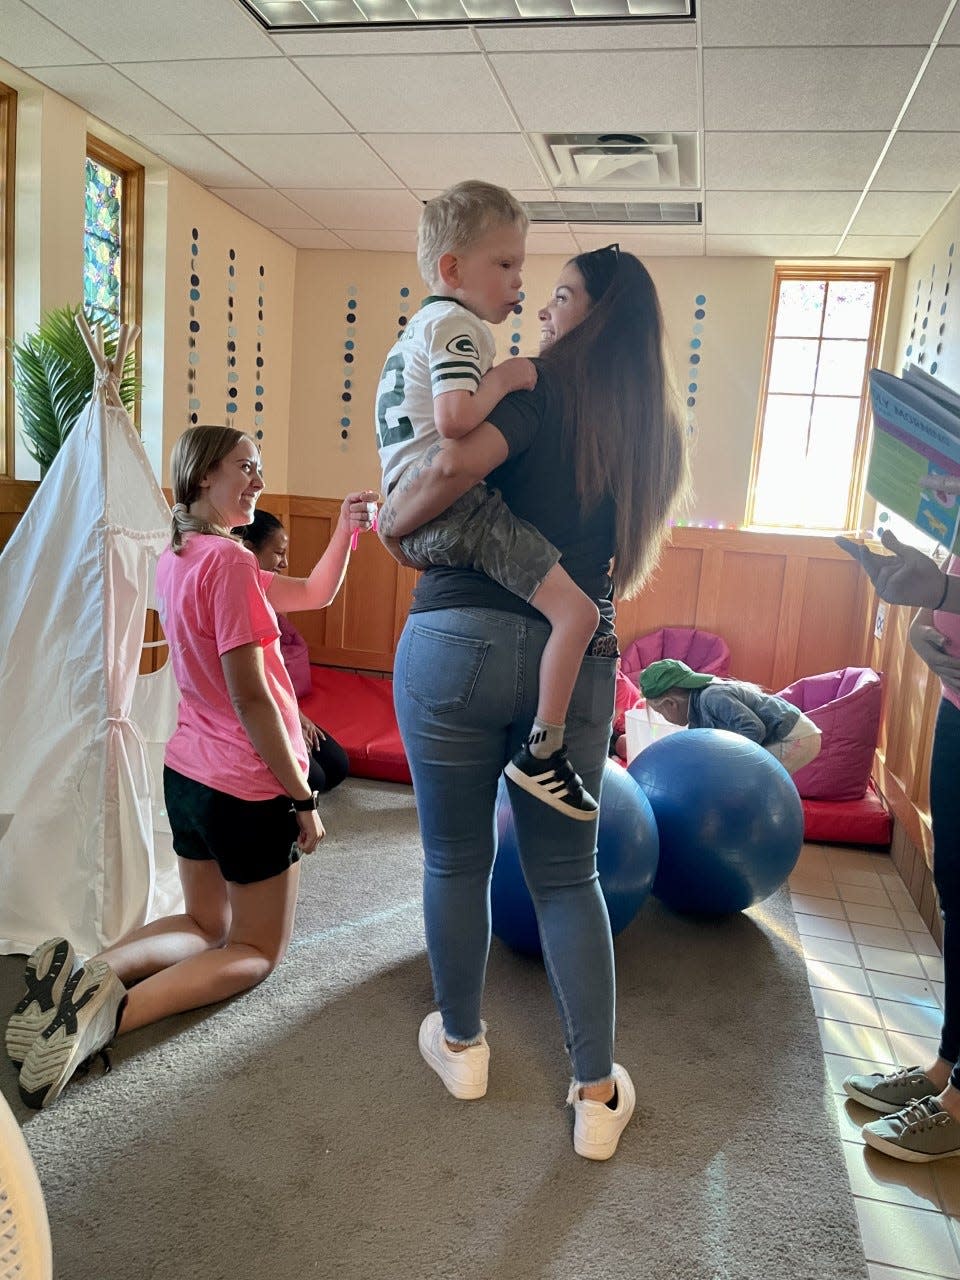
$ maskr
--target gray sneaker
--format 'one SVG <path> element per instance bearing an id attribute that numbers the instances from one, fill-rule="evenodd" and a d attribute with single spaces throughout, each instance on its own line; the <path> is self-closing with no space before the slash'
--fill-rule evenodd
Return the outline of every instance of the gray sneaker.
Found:
<path id="1" fill-rule="evenodd" d="M 914 1102 L 941 1092 L 918 1066 L 911 1066 L 886 1074 L 848 1075 L 843 1082 L 844 1091 L 851 1099 L 872 1110 L 883 1113 L 894 1113 Z"/>
<path id="2" fill-rule="evenodd" d="M 862 1136 L 868 1145 L 895 1158 L 918 1163 L 960 1156 L 960 1124 L 940 1104 L 935 1098 L 928 1097 L 907 1107 L 897 1113 L 863 1125 Z"/>
<path id="3" fill-rule="evenodd" d="M 24 1104 L 34 1108 L 46 1107 L 56 1099 L 72 1076 L 83 1063 L 106 1048 L 114 1039 L 126 998 L 126 990 L 116 974 L 105 961 L 95 959 L 76 971 L 67 983 L 54 1018 L 32 1045 L 23 1062 L 19 1080 L 19 1091 Z"/>
<path id="4" fill-rule="evenodd" d="M 27 959 L 24 976 L 25 991 L 8 1020 L 5 1036 L 6 1052 L 16 1067 L 21 1065 L 33 1043 L 54 1018 L 65 988 L 77 965 L 74 949 L 66 938 L 54 937 L 38 945 Z"/>

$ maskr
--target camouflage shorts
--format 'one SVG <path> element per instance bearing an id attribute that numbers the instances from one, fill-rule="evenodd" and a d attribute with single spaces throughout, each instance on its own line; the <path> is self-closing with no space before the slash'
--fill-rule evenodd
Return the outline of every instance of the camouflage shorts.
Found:
<path id="1" fill-rule="evenodd" d="M 478 483 L 438 517 L 400 540 L 405 556 L 417 564 L 472 568 L 480 571 L 525 601 L 529 601 L 542 584 L 548 572 L 559 562 L 560 553 L 536 528 L 512 513 L 497 490 Z"/>

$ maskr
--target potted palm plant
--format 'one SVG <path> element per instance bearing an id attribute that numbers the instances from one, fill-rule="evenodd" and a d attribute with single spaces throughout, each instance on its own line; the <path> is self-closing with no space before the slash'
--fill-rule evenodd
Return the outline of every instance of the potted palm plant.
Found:
<path id="1" fill-rule="evenodd" d="M 18 343 L 12 343 L 14 366 L 13 383 L 22 423 L 22 434 L 27 450 L 40 466 L 43 476 L 93 393 L 95 372 L 94 364 L 75 319 L 82 307 L 66 306 L 46 313 L 35 330 Z M 131 414 L 141 387 L 136 375 L 135 351 L 131 349 L 126 358 L 119 390 L 124 408 Z M 101 325 L 105 355 L 109 361 L 116 353 L 119 326 L 111 315 L 91 310 L 83 310 L 89 325 Z"/>

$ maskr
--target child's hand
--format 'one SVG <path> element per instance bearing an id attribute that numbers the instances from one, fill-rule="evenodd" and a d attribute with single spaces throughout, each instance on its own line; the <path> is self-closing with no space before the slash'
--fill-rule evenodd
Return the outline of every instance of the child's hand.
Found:
<path id="1" fill-rule="evenodd" d="M 351 534 L 351 550 L 355 550 L 360 532 L 368 532 L 377 527 L 377 518 L 379 495 L 378 491 L 359 491 L 346 495 L 341 507 L 340 521 Z"/>
<path id="2" fill-rule="evenodd" d="M 511 357 L 499 365 L 508 391 L 531 390 L 536 386 L 538 376 L 536 367 L 531 360 L 525 357 Z"/>

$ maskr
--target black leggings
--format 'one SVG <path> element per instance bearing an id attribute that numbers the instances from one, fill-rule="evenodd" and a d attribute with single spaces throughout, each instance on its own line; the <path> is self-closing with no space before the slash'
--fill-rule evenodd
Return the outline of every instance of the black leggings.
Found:
<path id="1" fill-rule="evenodd" d="M 310 753 L 308 773 L 308 784 L 313 791 L 328 792 L 340 784 L 347 777 L 349 770 L 348 757 L 343 747 L 335 740 L 327 734 Z"/>
<path id="2" fill-rule="evenodd" d="M 931 763 L 930 802 L 934 849 L 933 878 L 939 897 L 943 923 L 943 949 L 945 988 L 945 1008 L 939 1055 L 954 1065 L 950 1083 L 960 1090 L 960 711 L 945 698 L 941 701 L 936 724 Z"/>

